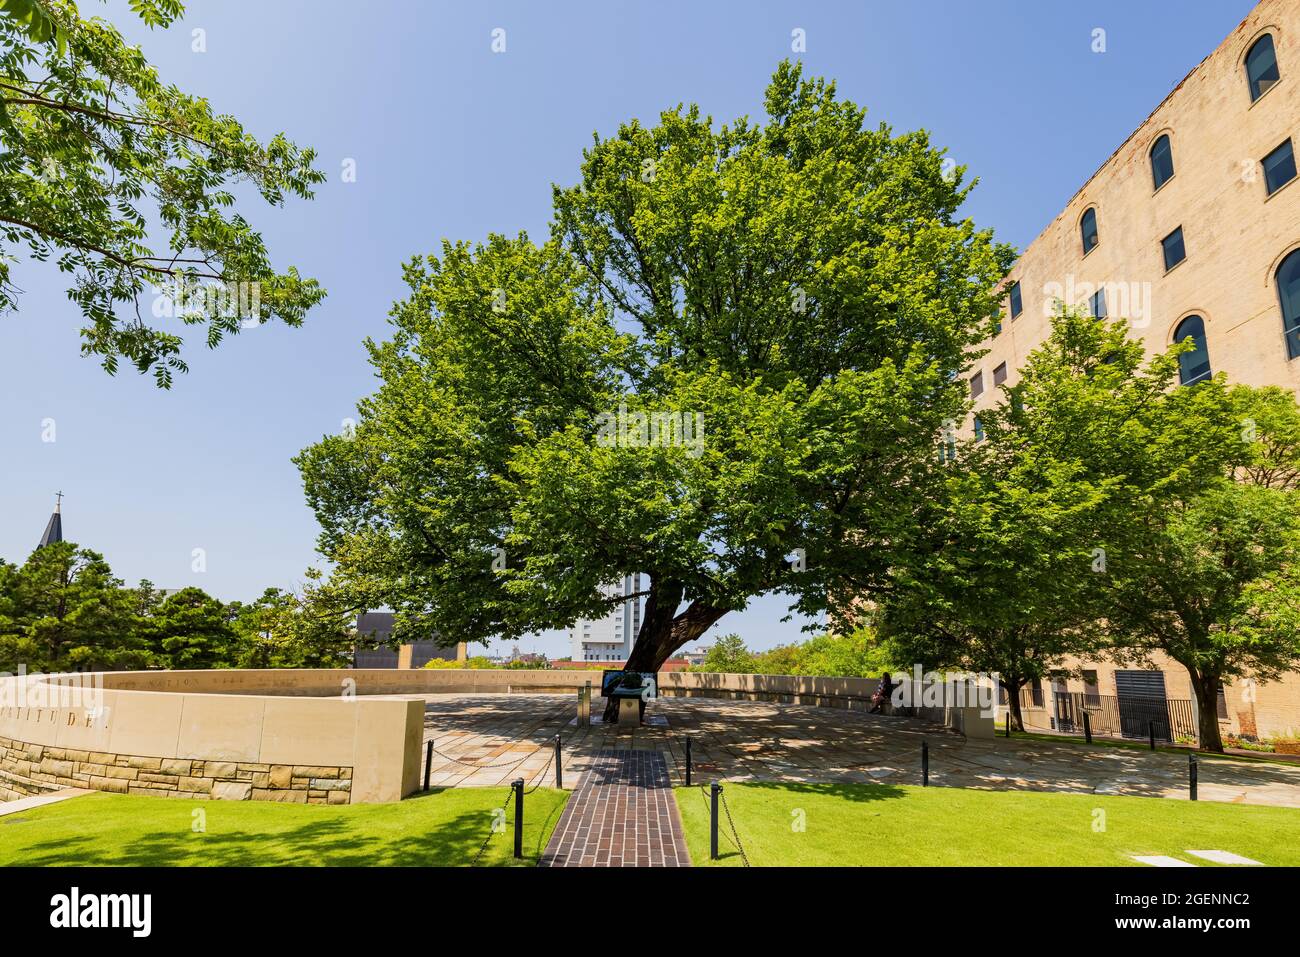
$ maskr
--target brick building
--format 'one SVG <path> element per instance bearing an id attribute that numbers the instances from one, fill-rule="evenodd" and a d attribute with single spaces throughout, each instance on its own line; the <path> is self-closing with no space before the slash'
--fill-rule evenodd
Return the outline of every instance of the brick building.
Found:
<path id="1" fill-rule="evenodd" d="M 1180 379 L 1188 385 L 1222 371 L 1234 383 L 1283 386 L 1300 394 L 1300 201 L 1294 140 L 1300 136 L 1300 4 L 1293 0 L 1262 0 L 1218 48 L 1197 65 L 1080 189 L 1023 254 L 1010 273 L 1002 328 L 985 344 L 989 353 L 968 373 L 975 410 L 967 430 L 979 434 L 978 411 L 997 402 L 997 385 L 1016 383 L 1018 366 L 1050 333 L 1050 319 L 1059 303 L 1086 308 L 1099 317 L 1126 318 L 1151 355 L 1190 336 L 1198 348 L 1181 357 Z M 1219 710 L 1222 730 L 1261 738 L 1300 728 L 1300 673 L 1264 685 L 1240 680 L 1226 689 Z M 1105 697 L 1143 686 L 1153 697 L 1158 689 L 1135 668 L 1100 662 L 1074 662 L 1092 673 L 1094 685 L 1077 679 L 1055 683 L 1055 690 Z M 1165 698 L 1194 701 L 1185 669 L 1175 662 L 1157 659 Z M 1033 708 L 1026 719 L 1039 726 L 1054 722 L 1052 689 L 1039 689 L 1028 696 Z"/>

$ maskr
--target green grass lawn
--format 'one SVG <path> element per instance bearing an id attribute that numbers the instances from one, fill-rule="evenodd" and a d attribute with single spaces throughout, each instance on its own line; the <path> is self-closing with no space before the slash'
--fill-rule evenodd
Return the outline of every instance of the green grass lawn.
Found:
<path id="1" fill-rule="evenodd" d="M 1300 865 L 1300 810 L 1152 798 L 871 784 L 849 785 L 750 782 L 724 785 L 724 793 L 742 843 L 754 866 L 896 865 L 1087 866 L 1136 865 L 1129 855 L 1164 854 L 1209 867 L 1213 864 L 1184 854 L 1187 849 L 1230 851 L 1269 865 Z M 697 787 L 675 789 L 692 861 L 697 865 L 741 866 L 724 814 L 720 818 L 720 861 L 709 861 L 709 812 L 707 791 Z M 1093 829 L 1100 820 L 1105 830 Z"/>
<path id="2" fill-rule="evenodd" d="M 253 802 L 199 801 L 103 794 L 92 794 L 0 818 L 0 865 L 136 865 L 457 866 L 471 863 L 492 827 L 493 810 L 504 806 L 509 788 L 460 788 L 434 791 L 393 804 L 325 806 Z M 480 863 L 484 865 L 533 865 L 546 845 L 569 793 L 543 788 L 525 795 L 523 861 L 513 861 L 514 806 L 507 812 L 504 832 L 494 834 Z M 196 811 L 202 811 L 203 830 L 196 830 Z"/>

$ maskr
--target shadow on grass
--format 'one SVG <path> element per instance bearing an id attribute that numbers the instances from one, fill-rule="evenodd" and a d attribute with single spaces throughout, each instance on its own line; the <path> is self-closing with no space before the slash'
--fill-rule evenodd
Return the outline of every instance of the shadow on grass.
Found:
<path id="1" fill-rule="evenodd" d="M 832 783 L 748 780 L 741 782 L 731 782 L 731 787 L 742 794 L 749 791 L 762 792 L 778 792 L 782 794 L 816 796 L 856 803 L 870 803 L 907 797 L 907 790 L 895 785 L 880 783 Z M 719 862 L 742 858 L 737 842 L 745 843 L 745 824 L 742 808 L 734 809 L 736 835 L 732 835 L 732 824 L 724 803 L 719 815 Z M 699 794 L 706 821 L 711 812 L 711 799 L 708 785 L 696 785 L 690 788 Z M 722 796 L 725 802 L 729 786 L 724 781 Z"/>
<path id="2" fill-rule="evenodd" d="M 856 802 L 870 802 L 904 797 L 907 792 L 901 787 L 892 784 L 872 782 L 853 783 L 831 782 L 753 781 L 735 782 L 744 785 L 745 789 L 764 790 L 779 790 L 786 793 L 811 794 Z"/>
<path id="3" fill-rule="evenodd" d="M 400 813 L 369 818 L 363 804 L 328 817 L 293 821 L 286 816 L 301 814 L 304 808 L 283 808 L 286 818 L 233 823 L 217 822 L 205 832 L 190 832 L 190 807 L 165 825 L 158 819 L 135 823 L 135 832 L 120 844 L 111 844 L 112 834 L 65 837 L 30 844 L 14 863 L 29 866 L 103 865 L 108 866 L 378 866 L 423 867 L 471 866 L 492 829 L 493 808 L 475 808 L 435 820 L 422 820 L 422 815 L 409 813 L 423 803 L 437 800 L 441 792 L 433 790 L 394 805 L 381 806 Z M 536 823 L 526 821 L 523 860 L 513 860 L 513 806 L 503 832 L 493 833 L 480 864 L 530 866 L 540 857 L 551 822 L 563 804 L 537 813 Z"/>

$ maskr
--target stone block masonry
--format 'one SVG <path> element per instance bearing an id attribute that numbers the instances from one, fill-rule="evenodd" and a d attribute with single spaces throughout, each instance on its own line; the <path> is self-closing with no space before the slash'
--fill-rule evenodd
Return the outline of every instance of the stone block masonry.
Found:
<path id="1" fill-rule="evenodd" d="M 74 787 L 145 796 L 224 800 L 258 800 L 306 804 L 351 804 L 353 768 L 338 766 L 292 765 L 164 758 L 96 752 L 41 745 L 0 737 L 0 799 L 10 800 Z"/>

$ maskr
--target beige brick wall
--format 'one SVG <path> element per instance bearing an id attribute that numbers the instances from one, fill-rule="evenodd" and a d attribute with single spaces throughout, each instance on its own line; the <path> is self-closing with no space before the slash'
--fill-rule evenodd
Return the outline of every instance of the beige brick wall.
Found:
<path id="1" fill-rule="evenodd" d="M 1001 333 L 985 344 L 990 351 L 970 372 L 983 371 L 987 392 L 976 401 L 977 409 L 997 402 L 998 390 L 990 388 L 995 367 L 1007 363 L 1010 385 L 1017 381 L 1016 369 L 1049 334 L 1055 296 L 1068 296 L 1067 305 L 1086 305 L 1088 284 L 1119 283 L 1133 294 L 1125 317 L 1115 296 L 1108 296 L 1110 318 L 1128 318 L 1151 354 L 1165 350 L 1180 319 L 1195 313 L 1204 319 L 1212 369 L 1241 384 L 1285 386 L 1300 393 L 1300 360 L 1288 360 L 1274 272 L 1284 255 L 1300 246 L 1300 182 L 1295 181 L 1268 197 L 1258 162 L 1289 137 L 1300 138 L 1300 4 L 1290 0 L 1263 0 L 1217 50 L 1200 63 L 1080 190 L 1028 248 L 1011 271 L 1009 281 L 1020 281 L 1024 312 L 1013 321 L 1005 314 Z M 1242 61 L 1249 46 L 1265 31 L 1273 34 L 1282 80 L 1252 104 Z M 1171 137 L 1176 175 L 1155 191 L 1149 159 L 1150 148 L 1162 133 Z M 1165 273 L 1160 241 L 1179 225 L 1183 228 L 1187 259 Z M 1096 207 L 1100 242 L 1085 257 L 1080 240 L 1080 219 L 1088 207 Z"/>
<path id="2" fill-rule="evenodd" d="M 1222 733 L 1265 739 L 1291 731 L 1300 731 L 1300 673 L 1291 672 L 1274 681 L 1262 682 L 1241 678 L 1225 684 L 1224 694 L 1228 717 L 1219 721 Z M 1149 664 L 1117 663 L 1113 661 L 1071 657 L 1064 660 L 1059 667 L 1068 671 L 1092 670 L 1097 672 L 1097 694 L 1116 696 L 1115 671 L 1136 670 L 1153 667 L 1163 672 L 1167 699 L 1196 701 L 1186 667 L 1157 651 L 1149 656 Z M 1081 677 L 1044 681 L 1044 707 L 1027 708 L 1024 715 L 1027 725 L 1045 728 L 1050 726 L 1051 692 L 1056 686 L 1073 693 L 1082 693 L 1087 689 Z"/>

